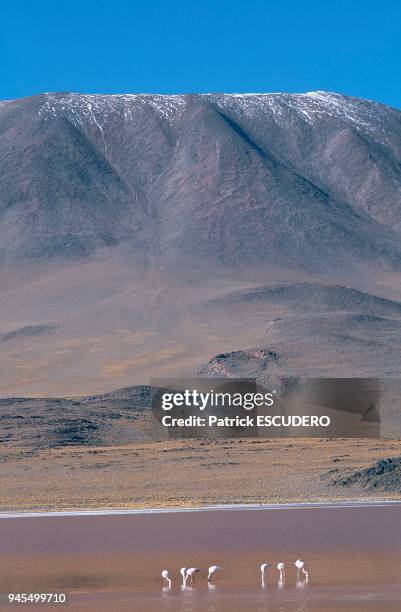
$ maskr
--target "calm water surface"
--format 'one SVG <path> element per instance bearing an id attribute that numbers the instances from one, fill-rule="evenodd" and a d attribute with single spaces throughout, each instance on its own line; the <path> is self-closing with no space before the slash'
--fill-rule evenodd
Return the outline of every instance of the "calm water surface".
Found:
<path id="1" fill-rule="evenodd" d="M 166 514 L 6 518 L 0 520 L 0 593 L 64 591 L 70 593 L 70 606 L 64 610 L 123 610 L 191 612 L 203 611 L 214 612 L 235 611 L 276 612 L 401 610 L 401 505 L 380 507 L 231 510 Z M 183 566 L 196 566 L 202 569 L 194 588 L 182 589 L 178 569 Z M 293 563 L 299 557 L 306 561 L 310 574 L 309 582 L 298 581 Z M 218 563 L 223 569 L 212 586 L 206 582 L 207 566 Z M 259 566 L 264 560 L 274 563 L 263 588 L 261 584 Z M 280 561 L 286 563 L 288 569 L 285 584 L 279 584 L 275 565 Z M 174 579 L 171 590 L 164 590 L 160 573 L 166 567 Z"/>

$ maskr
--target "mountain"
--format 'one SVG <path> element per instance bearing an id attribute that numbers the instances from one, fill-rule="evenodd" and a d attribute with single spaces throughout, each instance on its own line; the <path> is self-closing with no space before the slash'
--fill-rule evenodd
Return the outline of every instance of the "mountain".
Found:
<path id="1" fill-rule="evenodd" d="M 0 259 L 82 257 L 103 246 L 125 244 L 133 249 L 132 260 L 143 262 L 156 255 L 178 262 L 184 257 L 201 258 L 230 265 L 255 265 L 273 261 L 311 268 L 355 264 L 367 261 L 400 267 L 401 256 L 398 233 L 401 229 L 401 175 L 401 113 L 383 105 L 321 92 L 309 94 L 156 96 L 150 95 L 97 96 L 69 94 L 49 94 L 0 104 L 1 160 Z"/>
<path id="2" fill-rule="evenodd" d="M 194 374 L 214 356 L 240 351 L 233 361 L 242 362 L 242 350 L 274 351 L 273 366 L 328 371 L 342 350 L 351 351 L 354 326 L 362 342 L 380 342 L 381 332 L 392 342 L 390 372 L 401 371 L 397 343 L 401 296 L 401 112 L 374 102 L 323 92 L 301 94 L 104 95 L 48 94 L 0 103 L 0 278 L 2 307 L 0 317 L 0 396 L 63 396 L 96 394 L 124 386 L 148 383 L 152 377 Z M 354 350 L 356 371 L 370 373 L 376 366 L 387 371 L 383 346 L 369 357 Z M 327 348 L 314 352 L 311 337 Z M 257 370 L 259 357 L 248 357 Z"/>

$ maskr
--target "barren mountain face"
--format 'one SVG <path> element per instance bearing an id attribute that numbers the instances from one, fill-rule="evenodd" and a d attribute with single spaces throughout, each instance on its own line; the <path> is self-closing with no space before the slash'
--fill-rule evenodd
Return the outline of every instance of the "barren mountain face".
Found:
<path id="1" fill-rule="evenodd" d="M 1 294 L 0 331 L 0 396 L 97 394 L 133 384 L 147 384 L 152 377 L 189 374 L 215 368 L 214 356 L 229 355 L 218 366 L 230 370 L 238 363 L 238 373 L 270 369 L 307 375 L 387 375 L 401 373 L 401 112 L 375 103 L 324 92 L 304 94 L 194 95 L 177 96 L 49 94 L 0 104 L 0 272 Z"/>

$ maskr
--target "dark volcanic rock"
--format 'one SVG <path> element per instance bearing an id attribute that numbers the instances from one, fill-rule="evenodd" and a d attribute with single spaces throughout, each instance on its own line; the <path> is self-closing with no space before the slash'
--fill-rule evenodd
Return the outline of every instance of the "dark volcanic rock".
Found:
<path id="1" fill-rule="evenodd" d="M 13 445 L 30 448 L 83 445 L 89 446 L 109 444 L 119 444 L 133 440 L 150 439 L 158 436 L 158 427 L 150 412 L 152 395 L 154 391 L 153 387 L 140 386 L 122 389 L 106 394 L 77 398 L 18 398 L 0 399 L 0 409 L 1 441 Z"/>
<path id="2" fill-rule="evenodd" d="M 343 486 L 343 487 L 355 485 L 360 486 L 369 491 L 373 492 L 376 490 L 401 493 L 401 457 L 380 459 L 377 463 L 370 467 L 350 475 L 339 478 L 332 481 L 332 486 Z"/>
<path id="3" fill-rule="evenodd" d="M 58 328 L 57 326 L 49 325 L 38 325 L 34 326 L 32 325 L 16 329 L 0 334 L 0 342 L 6 342 L 12 340 L 16 338 L 33 337 L 51 332 Z"/>
<path id="4" fill-rule="evenodd" d="M 199 371 L 199 375 L 203 375 L 209 377 L 223 377 L 262 376 L 271 364 L 276 364 L 279 360 L 279 356 L 276 351 L 265 348 L 258 348 L 241 351 L 235 351 L 218 355 L 212 359 Z"/>

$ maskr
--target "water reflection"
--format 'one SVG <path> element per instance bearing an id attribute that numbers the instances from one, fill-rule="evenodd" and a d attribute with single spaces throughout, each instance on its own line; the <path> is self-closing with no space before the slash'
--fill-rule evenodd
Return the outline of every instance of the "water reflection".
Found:
<path id="1" fill-rule="evenodd" d="M 182 567 L 188 558 L 187 553 L 164 550 L 160 552 L 134 551 L 124 554 L 117 548 L 113 548 L 117 524 L 121 520 L 116 518 L 113 524 L 113 537 L 105 542 L 104 533 L 94 520 L 92 539 L 96 536 L 104 549 L 96 554 L 79 555 L 73 551 L 69 554 L 58 555 L 47 552 L 29 556 L 0 552 L 0 576 L 4 591 L 17 592 L 28 589 L 71 593 L 71 610 L 107 609 L 116 612 L 136 611 L 141 612 L 229 612 L 316 612 L 323 609 L 327 612 L 364 612 L 368 609 L 382 610 L 386 609 L 401 610 L 401 579 L 399 573 L 401 562 L 401 548 L 366 548 L 365 540 L 344 550 L 331 547 L 328 551 L 312 548 L 302 549 L 311 572 L 311 580 L 301 572 L 297 575 L 292 544 L 286 544 L 286 530 L 281 531 L 282 542 L 279 549 L 269 548 L 270 570 L 261 576 L 261 562 L 265 557 L 265 550 L 247 551 L 245 539 L 242 549 L 235 540 L 239 553 L 234 555 L 232 551 L 232 534 L 227 543 L 219 540 L 219 551 L 199 548 L 191 559 L 201 569 L 195 588 L 188 583 L 182 587 Z M 218 557 L 224 570 L 214 582 L 207 582 L 207 569 L 212 559 Z M 172 586 L 162 585 L 160 572 L 164 566 L 169 568 Z M 363 527 L 370 538 L 377 527 L 382 538 L 383 522 Z M 1 544 L 13 523 L 7 524 L 7 530 L 2 533 Z M 50 531 L 48 539 L 49 546 L 53 542 L 54 532 Z M 284 565 L 287 570 L 280 573 L 277 565 Z M 79 538 L 73 530 L 71 537 Z M 70 544 L 65 534 L 66 546 Z M 14 538 L 20 537 L 15 530 Z M 355 522 L 349 522 L 353 529 Z"/>
<path id="2" fill-rule="evenodd" d="M 306 581 L 301 580 L 297 580 L 296 584 L 296 588 L 299 589 L 304 589 L 306 585 Z"/>

